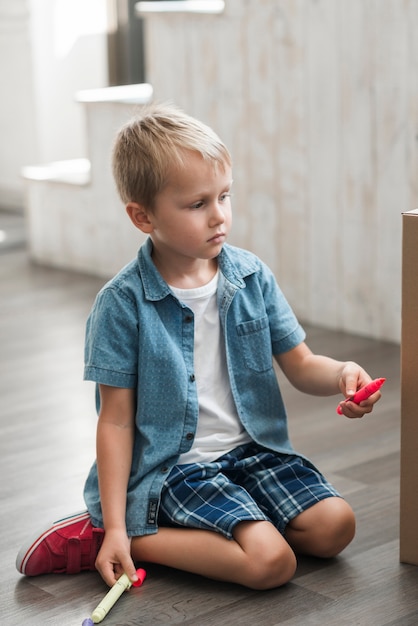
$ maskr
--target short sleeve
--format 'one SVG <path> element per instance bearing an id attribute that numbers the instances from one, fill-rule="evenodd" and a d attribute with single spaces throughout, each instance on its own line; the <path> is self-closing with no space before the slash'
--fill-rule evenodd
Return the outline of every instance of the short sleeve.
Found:
<path id="1" fill-rule="evenodd" d="M 137 305 L 120 290 L 116 288 L 108 287 L 99 293 L 87 321 L 86 330 L 84 379 L 111 386 L 127 388 L 134 388 L 137 384 L 138 360 L 138 316 L 136 310 Z"/>
<path id="2" fill-rule="evenodd" d="M 302 342 L 306 336 L 305 332 L 279 286 L 271 270 L 264 266 L 264 296 L 269 320 L 273 354 L 276 355 L 286 352 L 294 348 Z"/>

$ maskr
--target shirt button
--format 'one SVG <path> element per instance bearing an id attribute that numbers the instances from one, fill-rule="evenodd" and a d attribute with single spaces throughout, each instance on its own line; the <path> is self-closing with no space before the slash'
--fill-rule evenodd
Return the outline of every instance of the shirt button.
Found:
<path id="1" fill-rule="evenodd" d="M 195 375 L 193 374 L 191 374 L 189 378 L 190 381 L 193 382 L 195 381 Z"/>
<path id="2" fill-rule="evenodd" d="M 165 466 L 161 468 L 161 472 L 163 473 L 167 473 L 169 468 L 166 466 Z"/>
<path id="3" fill-rule="evenodd" d="M 194 433 L 190 432 L 186 434 L 186 439 L 188 440 L 192 440 L 194 437 Z"/>
<path id="4" fill-rule="evenodd" d="M 191 323 L 193 321 L 193 317 L 189 315 L 185 316 L 184 319 L 185 323 Z"/>

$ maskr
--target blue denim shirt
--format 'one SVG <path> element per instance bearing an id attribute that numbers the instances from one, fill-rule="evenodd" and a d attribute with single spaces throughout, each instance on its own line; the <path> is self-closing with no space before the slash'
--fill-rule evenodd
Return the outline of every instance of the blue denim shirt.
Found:
<path id="1" fill-rule="evenodd" d="M 159 273 L 151 259 L 152 243 L 149 238 L 141 247 L 137 257 L 104 286 L 97 297 L 87 322 L 85 353 L 85 379 L 112 386 L 136 389 L 136 425 L 132 467 L 128 484 L 126 518 L 127 531 L 131 537 L 156 532 L 160 493 L 165 479 L 180 455 L 190 449 L 197 428 L 198 402 L 193 362 L 194 342 L 194 320 L 192 311 L 177 299 Z M 225 340 L 227 364 L 232 392 L 240 419 L 252 439 L 267 448 L 286 453 L 293 452 L 288 435 L 286 413 L 273 365 L 273 355 L 288 351 L 304 340 L 305 334 L 279 288 L 271 271 L 252 253 L 225 244 L 218 258 L 220 274 L 218 289 L 219 314 Z M 88 509 L 96 526 L 103 526 L 101 511 L 96 463 L 87 478 L 84 495 Z"/>

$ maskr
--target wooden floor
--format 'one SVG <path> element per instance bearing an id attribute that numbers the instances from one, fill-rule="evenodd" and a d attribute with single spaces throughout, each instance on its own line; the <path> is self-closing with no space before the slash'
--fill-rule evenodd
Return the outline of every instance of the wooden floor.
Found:
<path id="1" fill-rule="evenodd" d="M 148 576 L 142 588 L 124 594 L 104 622 L 107 626 L 153 625 L 233 626 L 314 625 L 410 626 L 418 624 L 418 568 L 398 563 L 399 427 L 399 347 L 392 344 L 308 327 L 308 342 L 313 349 L 339 358 L 359 360 L 373 376 L 387 376 L 383 397 L 373 415 L 361 421 L 350 421 L 335 414 L 336 398 L 316 399 L 301 395 L 284 385 L 294 446 L 306 454 L 328 475 L 356 510 L 358 526 L 356 539 L 340 558 L 329 561 L 301 558 L 296 578 L 283 588 L 266 592 L 256 592 L 155 566 L 147 566 Z M 95 419 L 92 384 L 82 382 L 84 322 L 95 295 L 103 281 L 97 278 L 30 265 L 23 247 L 0 250 L 0 415 L 1 511 L 0 624 L 5 625 L 47 625 L 80 626 L 107 590 L 96 572 L 72 576 L 44 576 L 30 579 L 19 576 L 13 563 L 21 544 L 38 529 L 64 515 L 83 508 L 82 491 L 84 479 L 94 455 Z"/>

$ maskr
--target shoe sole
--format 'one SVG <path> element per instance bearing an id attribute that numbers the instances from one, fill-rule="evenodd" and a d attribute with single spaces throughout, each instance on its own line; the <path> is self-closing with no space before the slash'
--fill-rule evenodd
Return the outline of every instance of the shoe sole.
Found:
<path id="1" fill-rule="evenodd" d="M 85 520 L 90 521 L 90 515 L 86 510 L 63 518 L 52 523 L 46 530 L 42 530 L 38 533 L 22 547 L 17 556 L 16 561 L 16 567 L 19 572 L 26 575 L 26 567 L 29 560 L 33 553 L 44 540 L 46 538 L 51 534 L 62 528 L 64 528 L 76 522 L 79 522 Z"/>

